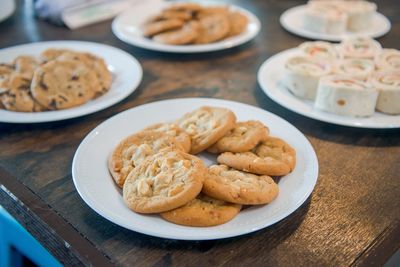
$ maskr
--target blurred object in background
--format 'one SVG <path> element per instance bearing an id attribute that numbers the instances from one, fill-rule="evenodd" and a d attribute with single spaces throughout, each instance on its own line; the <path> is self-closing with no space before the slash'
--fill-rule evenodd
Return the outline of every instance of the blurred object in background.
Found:
<path id="1" fill-rule="evenodd" d="M 0 0 L 1 1 L 0 10 L 0 22 L 6 19 L 11 16 L 14 12 L 15 8 L 15 0 Z"/>

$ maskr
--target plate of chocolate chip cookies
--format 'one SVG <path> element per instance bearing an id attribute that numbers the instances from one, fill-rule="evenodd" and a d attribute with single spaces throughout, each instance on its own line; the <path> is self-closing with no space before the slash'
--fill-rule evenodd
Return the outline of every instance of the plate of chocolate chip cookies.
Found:
<path id="1" fill-rule="evenodd" d="M 156 4 L 143 2 L 119 15 L 113 22 L 112 27 L 113 33 L 120 39 L 125 42 L 135 46 L 151 50 L 166 52 L 183 53 L 194 53 L 214 51 L 225 49 L 240 45 L 251 40 L 256 36 L 260 29 L 260 22 L 256 16 L 248 11 L 237 6 L 210 2 L 206 2 L 201 4 L 189 2 L 160 2 Z"/>
<path id="2" fill-rule="evenodd" d="M 132 93 L 140 83 L 142 76 L 142 68 L 136 59 L 122 50 L 106 45 L 88 42 L 74 41 L 51 41 L 20 45 L 0 50 L 0 122 L 19 123 L 31 123 L 55 121 L 86 115 L 108 107 L 120 101 Z"/>
<path id="3" fill-rule="evenodd" d="M 183 240 L 206 240 L 232 237 L 256 231 L 269 226 L 290 215 L 304 203 L 312 192 L 318 178 L 318 161 L 314 150 L 304 135 L 288 122 L 271 113 L 253 106 L 225 100 L 201 98 L 182 98 L 149 103 L 127 110 L 105 121 L 90 132 L 78 147 L 73 160 L 72 175 L 76 189 L 85 202 L 100 215 L 118 225 L 137 232 L 158 237 Z"/>

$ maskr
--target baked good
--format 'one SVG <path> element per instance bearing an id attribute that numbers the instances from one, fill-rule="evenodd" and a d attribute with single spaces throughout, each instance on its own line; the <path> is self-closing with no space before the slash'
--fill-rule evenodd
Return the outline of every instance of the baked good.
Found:
<path id="1" fill-rule="evenodd" d="M 229 31 L 228 36 L 234 36 L 240 34 L 246 30 L 248 23 L 248 17 L 243 14 L 237 11 L 233 11 L 228 13 L 228 18 L 230 27 Z"/>
<path id="2" fill-rule="evenodd" d="M 334 68 L 334 73 L 338 74 L 349 75 L 362 80 L 366 80 L 368 76 L 372 74 L 375 70 L 375 66 L 374 61 L 367 59 L 351 58 L 350 58 L 338 61 L 337 62 Z"/>
<path id="3" fill-rule="evenodd" d="M 209 176 L 205 179 L 202 191 L 209 196 L 229 202 L 247 205 L 256 205 L 269 203 L 277 197 L 279 190 L 278 186 L 271 177 L 264 175 L 261 176 L 236 170 L 224 165 L 214 165 L 209 167 Z"/>
<path id="4" fill-rule="evenodd" d="M 195 38 L 198 38 L 200 30 L 200 26 L 198 22 L 194 21 L 189 21 L 191 22 L 186 23 L 182 28 L 157 34 L 153 36 L 153 40 L 162 43 L 174 45 L 181 45 L 191 43 L 197 39 Z"/>
<path id="5" fill-rule="evenodd" d="M 201 194 L 185 205 L 176 209 L 161 213 L 161 217 L 166 220 L 176 224 L 190 226 L 201 227 L 205 227 L 219 225 L 227 222 L 234 218 L 241 210 L 241 205 L 237 204 L 230 203 L 220 200 L 214 199 L 210 197 L 203 194 Z"/>
<path id="6" fill-rule="evenodd" d="M 158 123 L 156 124 L 155 124 L 145 128 L 144 131 L 149 130 L 163 133 L 169 135 L 173 137 L 179 142 L 183 149 L 183 151 L 188 153 L 190 151 L 191 143 L 191 139 L 189 135 L 182 129 L 177 125 L 173 123 Z"/>
<path id="7" fill-rule="evenodd" d="M 143 34 L 148 37 L 151 37 L 155 35 L 169 30 L 173 30 L 181 28 L 184 24 L 184 20 L 172 18 L 174 19 L 166 19 L 164 20 L 147 23 L 143 26 Z"/>
<path id="8" fill-rule="evenodd" d="M 39 59 L 39 63 L 42 64 L 46 63 L 55 59 L 61 55 L 65 53 L 71 52 L 71 50 L 66 49 L 54 48 L 50 48 L 45 50 L 40 54 Z"/>
<path id="9" fill-rule="evenodd" d="M 34 57 L 28 56 L 19 56 L 14 59 L 13 63 L 15 67 L 15 72 L 19 73 L 21 75 L 25 78 L 29 80 L 31 80 L 33 76 L 34 72 L 38 65 L 38 63 Z"/>
<path id="10" fill-rule="evenodd" d="M 222 39 L 228 35 L 230 30 L 230 26 L 228 18 L 226 15 L 218 14 L 213 14 L 202 17 L 198 21 L 200 26 L 199 30 L 199 34 L 194 43 L 200 44 L 204 44 L 214 42 Z"/>
<path id="11" fill-rule="evenodd" d="M 400 70 L 389 70 L 385 71 L 381 71 L 374 74 L 369 80 L 371 87 L 379 92 L 379 93 L 376 105 L 376 109 L 381 112 L 394 115 L 396 114 L 400 114 Z"/>
<path id="12" fill-rule="evenodd" d="M 388 69 L 395 70 L 400 70 L 400 51 L 396 49 L 383 49 L 381 53 L 377 56 L 375 61 L 378 69 L 383 70 L 390 70 Z"/>
<path id="13" fill-rule="evenodd" d="M 9 79 L 11 75 L 14 71 L 14 67 L 13 65 L 5 64 L 0 64 L 0 94 L 1 94 L 9 90 L 10 89 L 8 85 Z"/>
<path id="14" fill-rule="evenodd" d="M 98 80 L 94 71 L 83 63 L 75 60 L 54 60 L 46 63 L 37 68 L 34 74 L 31 86 L 31 92 L 33 96 L 41 105 L 50 110 L 65 109 L 85 103 L 94 97 L 96 89 L 100 87 Z"/>
<path id="15" fill-rule="evenodd" d="M 228 109 L 224 108 L 204 106 L 186 114 L 180 119 L 176 123 L 191 136 L 191 141 L 192 139 L 190 154 L 196 154 L 206 149 L 216 142 L 233 128 L 236 121 L 236 117 L 234 113 Z"/>
<path id="16" fill-rule="evenodd" d="M 260 143 L 251 151 L 239 153 L 225 152 L 218 156 L 217 161 L 218 163 L 226 165 L 235 169 L 256 174 L 275 176 L 280 176 L 288 174 L 294 169 L 296 161 L 296 154 L 294 149 L 282 139 L 270 136 Z"/>
<path id="17" fill-rule="evenodd" d="M 314 42 L 305 42 L 300 45 L 299 46 L 300 51 L 304 54 L 311 57 L 316 58 L 318 58 L 322 60 L 335 60 L 339 58 L 339 54 L 333 44 L 332 44 L 328 42 L 320 41 L 316 41 Z"/>
<path id="18" fill-rule="evenodd" d="M 335 4 L 334 1 L 310 1 L 308 4 L 304 14 L 303 23 L 304 28 L 311 31 L 319 33 L 328 34 L 340 34 L 345 32 L 347 28 L 348 15 Z"/>
<path id="19" fill-rule="evenodd" d="M 370 38 L 364 37 L 355 37 L 351 38 L 348 38 L 342 41 L 338 49 L 338 50 L 343 58 L 352 58 L 369 59 L 373 60 L 380 53 L 382 49 L 380 43 Z"/>
<path id="20" fill-rule="evenodd" d="M 110 173 L 118 186 L 122 187 L 128 174 L 140 163 L 150 156 L 157 153 L 166 148 L 174 149 L 183 151 L 181 144 L 173 137 L 164 133 L 156 131 L 142 131 L 127 137 L 118 144 L 109 157 L 108 165 Z"/>
<path id="21" fill-rule="evenodd" d="M 213 145 L 206 150 L 212 153 L 233 152 L 244 152 L 249 151 L 255 147 L 258 143 L 268 137 L 269 133 L 269 129 L 259 121 L 247 121 L 243 122 L 237 122 L 232 130 L 230 131 Z"/>
<path id="22" fill-rule="evenodd" d="M 180 207 L 184 205 L 195 198 L 201 190 L 205 176 L 207 175 L 207 169 L 201 160 L 196 157 L 178 150 L 165 150 L 154 155 L 146 159 L 130 172 L 123 186 L 123 199 L 129 208 L 136 212 L 143 213 L 157 213 L 166 211 Z"/>
<path id="23" fill-rule="evenodd" d="M 320 79 L 315 103 L 315 107 L 321 110 L 340 115 L 355 116 L 371 116 L 374 112 L 378 94 L 377 90 L 370 88 L 367 83 L 348 75 L 329 75 Z"/>
<path id="24" fill-rule="evenodd" d="M 179 11 L 189 11 L 194 12 L 198 11 L 202 9 L 202 6 L 198 4 L 194 3 L 190 3 L 189 2 L 185 3 L 174 3 L 166 9 L 168 10 Z"/>
<path id="25" fill-rule="evenodd" d="M 311 57 L 307 56 L 295 56 L 288 58 L 284 66 L 284 69 L 282 82 L 288 90 L 298 97 L 306 99 L 314 100 L 316 93 L 318 85 L 319 79 L 324 76 L 329 74 L 332 70 L 331 65 L 316 58 Z"/>

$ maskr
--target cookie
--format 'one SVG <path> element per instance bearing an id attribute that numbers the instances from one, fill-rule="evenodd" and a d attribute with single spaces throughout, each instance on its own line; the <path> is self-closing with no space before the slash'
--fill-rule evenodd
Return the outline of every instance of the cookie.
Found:
<path id="1" fill-rule="evenodd" d="M 217 15 L 228 16 L 229 12 L 229 8 L 226 6 L 207 6 L 209 7 L 204 7 L 201 9 L 197 11 L 196 10 L 195 16 L 197 19 L 201 19 L 206 17 L 209 16 Z"/>
<path id="2" fill-rule="evenodd" d="M 192 143 L 190 153 L 192 154 L 196 154 L 206 149 L 216 142 L 233 128 L 236 121 L 236 117 L 234 113 L 228 109 L 215 107 L 204 106 L 186 114 L 180 119 L 176 123 L 191 136 Z"/>
<path id="3" fill-rule="evenodd" d="M 157 21 L 144 24 L 143 29 L 142 29 L 144 36 L 150 37 L 155 35 L 166 31 L 178 29 L 182 27 L 185 23 L 183 20 L 177 19 L 167 19 L 165 20 Z"/>
<path id="4" fill-rule="evenodd" d="M 40 54 L 39 59 L 40 64 L 44 64 L 50 61 L 54 60 L 61 55 L 65 53 L 71 52 L 71 50 L 66 49 L 50 48 L 45 50 Z"/>
<path id="5" fill-rule="evenodd" d="M 11 74 L 14 72 L 14 67 L 13 65 L 5 64 L 0 64 L 0 94 L 7 92 L 10 89 L 8 85 Z"/>
<path id="6" fill-rule="evenodd" d="M 167 44 L 176 45 L 182 45 L 190 43 L 192 43 L 198 36 L 200 28 L 199 23 L 195 21 L 191 21 L 191 22 L 186 23 L 182 28 L 174 30 L 161 33 L 154 36 L 153 39 L 154 41 Z"/>
<path id="7" fill-rule="evenodd" d="M 281 139 L 270 136 L 259 144 L 250 152 L 237 153 L 225 152 L 218 156 L 217 161 L 218 163 L 227 165 L 233 168 L 244 171 L 257 174 L 275 176 L 280 176 L 288 174 L 295 168 L 296 156 L 295 150 L 291 146 Z"/>
<path id="8" fill-rule="evenodd" d="M 167 10 L 163 10 L 160 14 L 156 15 L 149 19 L 149 22 L 153 22 L 158 21 L 169 19 L 179 19 L 184 21 L 188 21 L 192 19 L 193 15 L 191 11 L 187 10 L 175 10 L 165 9 Z"/>
<path id="9" fill-rule="evenodd" d="M 181 225 L 201 227 L 205 227 L 219 225 L 227 222 L 234 218 L 241 210 L 241 205 L 230 203 L 212 198 L 202 194 L 196 197 L 196 198 L 185 205 L 179 208 L 170 211 L 164 212 L 160 214 L 162 218 L 173 223 Z"/>
<path id="10" fill-rule="evenodd" d="M 194 12 L 198 11 L 202 9 L 202 6 L 198 4 L 194 3 L 175 3 L 168 7 L 166 10 L 177 11 L 189 11 Z"/>
<path id="11" fill-rule="evenodd" d="M 259 121 L 246 121 L 236 123 L 234 128 L 228 133 L 209 148 L 206 150 L 212 153 L 233 152 L 237 153 L 249 151 L 255 147 L 260 141 L 268 137 L 269 133 L 269 129 Z"/>
<path id="12" fill-rule="evenodd" d="M 183 149 L 183 151 L 188 153 L 190 151 L 191 143 L 191 139 L 190 137 L 185 131 L 175 124 L 171 123 L 159 123 L 150 126 L 144 129 L 144 131 L 149 130 L 160 132 L 164 133 L 173 137 L 180 143 Z"/>
<path id="13" fill-rule="evenodd" d="M 87 65 L 90 69 L 94 71 L 96 75 L 99 82 L 100 86 L 95 88 L 95 97 L 102 95 L 107 92 L 110 88 L 112 83 L 112 76 L 110 72 L 107 67 L 107 65 L 103 59 L 94 55 L 90 53 L 88 53 L 69 51 L 71 52 L 65 52 L 58 56 L 56 60 L 74 60 L 82 62 Z"/>
<path id="14" fill-rule="evenodd" d="M 230 28 L 229 22 L 227 16 L 219 14 L 215 14 L 207 16 L 199 19 L 200 29 L 199 34 L 194 43 L 200 44 L 204 44 L 214 42 L 222 39 L 228 35 Z"/>
<path id="15" fill-rule="evenodd" d="M 108 165 L 110 173 L 118 186 L 122 187 L 128 174 L 139 164 L 148 157 L 159 152 L 163 149 L 167 148 L 179 150 L 184 150 L 178 141 L 173 137 L 162 132 L 150 131 L 142 131 L 126 138 L 120 142 L 109 157 Z"/>
<path id="16" fill-rule="evenodd" d="M 19 56 L 14 59 L 13 63 L 15 67 L 15 72 L 16 72 L 20 74 L 25 78 L 31 80 L 33 76 L 34 72 L 38 65 L 38 63 L 34 57 L 28 56 Z"/>
<path id="17" fill-rule="evenodd" d="M 209 167 L 209 175 L 204 182 L 202 191 L 209 196 L 229 202 L 234 203 L 248 205 L 256 205 L 269 203 L 277 197 L 279 190 L 278 186 L 271 177 L 264 175 L 260 176 L 253 174 L 240 171 L 233 169 L 225 165 L 214 165 Z"/>
<path id="18" fill-rule="evenodd" d="M 8 82 L 6 86 L 10 89 L 6 92 L 0 95 L 0 100 L 3 106 L 8 110 L 13 111 L 24 112 L 43 111 L 42 107 L 36 103 L 36 101 L 32 98 L 30 90 L 30 80 L 26 79 L 24 75 L 17 73 L 13 73 Z"/>
<path id="19" fill-rule="evenodd" d="M 239 34 L 245 31 L 247 27 L 248 23 L 248 18 L 243 14 L 237 11 L 233 11 L 235 12 L 229 12 L 228 17 L 230 27 L 229 31 L 228 36 L 234 36 Z"/>
<path id="20" fill-rule="evenodd" d="M 171 150 L 167 149 L 148 158 L 139 164 L 128 176 L 123 187 L 123 198 L 128 207 L 136 212 L 143 213 L 156 213 L 163 212 L 177 208 L 184 205 L 195 198 L 201 190 L 205 176 L 207 175 L 207 169 L 201 160 L 194 156 L 178 150 Z"/>
<path id="21" fill-rule="evenodd" d="M 57 60 L 53 60 L 37 68 L 34 74 L 31 86 L 31 91 L 34 98 L 44 107 L 51 110 L 65 109 L 83 104 L 93 98 L 95 90 L 99 85 L 95 72 L 88 67 L 84 63 L 72 60 L 67 60 L 61 61 Z"/>

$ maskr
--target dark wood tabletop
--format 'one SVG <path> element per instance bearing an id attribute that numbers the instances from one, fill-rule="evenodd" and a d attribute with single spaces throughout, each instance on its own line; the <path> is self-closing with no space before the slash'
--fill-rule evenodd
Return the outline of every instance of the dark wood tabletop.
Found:
<path id="1" fill-rule="evenodd" d="M 279 24 L 279 17 L 282 12 L 305 1 L 252 0 L 230 1 L 254 13 L 262 22 L 261 31 L 255 39 L 238 47 L 218 52 L 187 55 L 153 52 L 127 45 L 115 37 L 111 31 L 111 20 L 74 30 L 52 25 L 34 18 L 30 1 L 19 1 L 16 14 L 0 24 L 0 48 L 26 43 L 50 40 L 79 40 L 103 43 L 123 49 L 138 59 L 144 70 L 143 79 L 138 89 L 129 97 L 107 109 L 82 117 L 50 123 L 22 124 L 0 123 L 0 204 L 4 207 L 61 262 L 67 265 L 177 266 L 312 266 L 383 265 L 400 247 L 400 129 L 373 130 L 338 126 L 303 117 L 282 107 L 264 94 L 256 80 L 257 71 L 264 60 L 281 51 L 297 46 L 306 40 L 286 32 Z M 97 214 L 79 196 L 73 184 L 71 173 L 72 158 L 79 144 L 92 129 L 115 114 L 133 107 L 157 100 L 185 97 L 207 97 L 227 99 L 254 105 L 274 113 L 290 122 L 306 136 L 316 151 L 319 162 L 319 175 L 317 184 L 312 194 L 302 206 L 288 217 L 272 226 L 247 235 L 227 239 L 206 241 L 180 241 L 152 237 L 122 228 Z M 400 7 L 397 0 L 380 0 L 378 9 L 392 21 L 392 30 L 379 40 L 384 47 L 400 49 Z"/>

